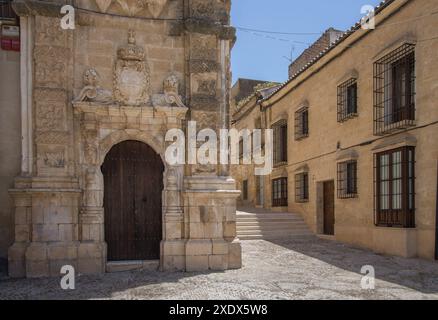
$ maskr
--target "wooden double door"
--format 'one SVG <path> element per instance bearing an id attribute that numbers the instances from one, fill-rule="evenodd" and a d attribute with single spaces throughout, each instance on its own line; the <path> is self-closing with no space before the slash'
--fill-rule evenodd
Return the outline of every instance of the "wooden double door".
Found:
<path id="1" fill-rule="evenodd" d="M 152 148 L 145 144 L 137 141 L 125 141 L 113 147 L 108 154 L 102 167 L 102 171 L 104 178 L 105 239 L 108 247 L 107 261 L 144 260 L 154 260 L 160 258 L 160 243 L 162 239 L 162 199 L 164 166 L 160 157 Z"/>

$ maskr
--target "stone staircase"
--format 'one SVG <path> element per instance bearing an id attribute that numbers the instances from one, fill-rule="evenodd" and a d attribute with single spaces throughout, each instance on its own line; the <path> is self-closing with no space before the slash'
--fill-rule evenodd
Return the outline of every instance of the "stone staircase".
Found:
<path id="1" fill-rule="evenodd" d="M 281 213 L 267 212 L 266 210 L 256 209 L 241 209 L 237 211 L 237 235 L 240 240 L 267 240 L 284 239 L 300 237 L 310 237 L 314 236 L 300 215 L 291 213 Z"/>

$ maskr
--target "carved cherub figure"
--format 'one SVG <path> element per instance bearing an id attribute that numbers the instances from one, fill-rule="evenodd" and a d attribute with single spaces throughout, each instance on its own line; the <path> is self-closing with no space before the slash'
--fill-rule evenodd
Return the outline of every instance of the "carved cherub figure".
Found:
<path id="1" fill-rule="evenodd" d="M 94 68 L 91 68 L 86 70 L 83 77 L 84 87 L 78 96 L 73 102 L 79 102 L 86 101 L 99 103 L 106 104 L 110 104 L 113 102 L 112 91 L 104 89 L 100 87 L 100 77 L 98 73 Z"/>

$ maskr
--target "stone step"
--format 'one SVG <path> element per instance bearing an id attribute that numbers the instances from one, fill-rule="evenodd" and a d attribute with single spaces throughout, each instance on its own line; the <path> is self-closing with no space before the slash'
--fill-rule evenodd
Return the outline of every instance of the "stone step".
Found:
<path id="1" fill-rule="evenodd" d="M 304 234 L 310 234 L 312 233 L 308 230 L 303 229 L 301 230 L 285 230 L 261 231 L 254 230 L 244 231 L 240 231 L 237 233 L 239 237 L 245 235 L 253 235 L 251 234 L 258 235 L 274 235 L 272 234 L 285 235 Z"/>
<path id="2" fill-rule="evenodd" d="M 284 231 L 291 232 L 297 232 L 308 231 L 308 228 L 304 227 L 288 228 L 283 228 L 279 227 L 277 228 L 249 228 L 247 229 L 237 228 L 237 234 L 252 233 L 261 233 L 266 232 L 264 233 L 273 232 L 280 232 Z"/>
<path id="3" fill-rule="evenodd" d="M 312 232 L 309 229 L 303 218 L 299 214 L 287 213 L 252 212 L 254 211 L 246 212 L 241 211 L 237 213 L 237 235 L 242 240 L 273 239 L 280 239 L 306 237 L 314 236 Z"/>
<path id="4" fill-rule="evenodd" d="M 160 261 L 158 260 L 142 261 L 111 261 L 107 262 L 106 267 L 106 272 L 109 273 L 125 272 L 132 271 L 157 271 L 159 268 Z"/>
<path id="5" fill-rule="evenodd" d="M 279 239 L 277 240 L 284 239 L 307 239 L 314 238 L 314 234 L 300 234 L 298 235 L 249 235 L 239 236 L 239 239 L 244 241 L 247 240 L 274 240 Z"/>

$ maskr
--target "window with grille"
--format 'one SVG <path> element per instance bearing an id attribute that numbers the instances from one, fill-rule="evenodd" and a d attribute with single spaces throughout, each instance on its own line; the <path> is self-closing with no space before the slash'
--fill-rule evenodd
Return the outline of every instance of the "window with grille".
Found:
<path id="1" fill-rule="evenodd" d="M 383 152 L 375 155 L 375 196 L 376 218 L 376 225 L 388 227 L 398 227 L 411 228 L 415 227 L 415 147 L 404 147 L 399 149 Z"/>
<path id="2" fill-rule="evenodd" d="M 0 0 L 0 20 L 4 20 L 17 21 L 18 19 L 17 15 L 15 13 L 12 8 L 12 0 Z"/>
<path id="3" fill-rule="evenodd" d="M 309 183 L 308 174 L 309 173 L 306 172 L 295 175 L 295 201 L 298 203 L 308 202 L 309 198 Z"/>
<path id="4" fill-rule="evenodd" d="M 357 84 L 357 80 L 353 78 L 338 86 L 338 122 L 343 122 L 353 117 L 357 116 L 357 88 L 358 90 Z"/>
<path id="5" fill-rule="evenodd" d="M 272 206 L 275 207 L 287 207 L 288 205 L 288 179 L 286 178 L 280 178 L 272 181 Z"/>
<path id="6" fill-rule="evenodd" d="M 357 186 L 357 160 L 345 161 L 347 162 L 338 163 L 338 174 L 337 172 L 338 178 L 338 198 L 342 199 L 353 198 L 357 197 L 358 193 Z"/>
<path id="7" fill-rule="evenodd" d="M 390 133 L 398 129 L 403 129 L 415 125 L 415 46 L 411 44 L 406 44 L 381 59 L 374 64 L 374 133 L 377 135 Z"/>
<path id="8" fill-rule="evenodd" d="M 287 164 L 288 159 L 287 154 L 287 149 L 288 151 L 287 145 L 288 141 L 287 134 L 288 136 L 287 122 L 286 120 L 282 120 L 272 125 L 273 133 L 273 138 L 274 142 L 273 151 L 273 158 L 274 166 L 279 166 Z"/>
<path id="9" fill-rule="evenodd" d="M 243 200 L 248 200 L 248 180 L 244 180 L 242 186 L 242 196 Z"/>
<path id="10" fill-rule="evenodd" d="M 295 138 L 296 140 L 300 140 L 305 138 L 309 136 L 309 114 L 308 107 L 304 107 L 296 112 L 295 115 Z"/>

